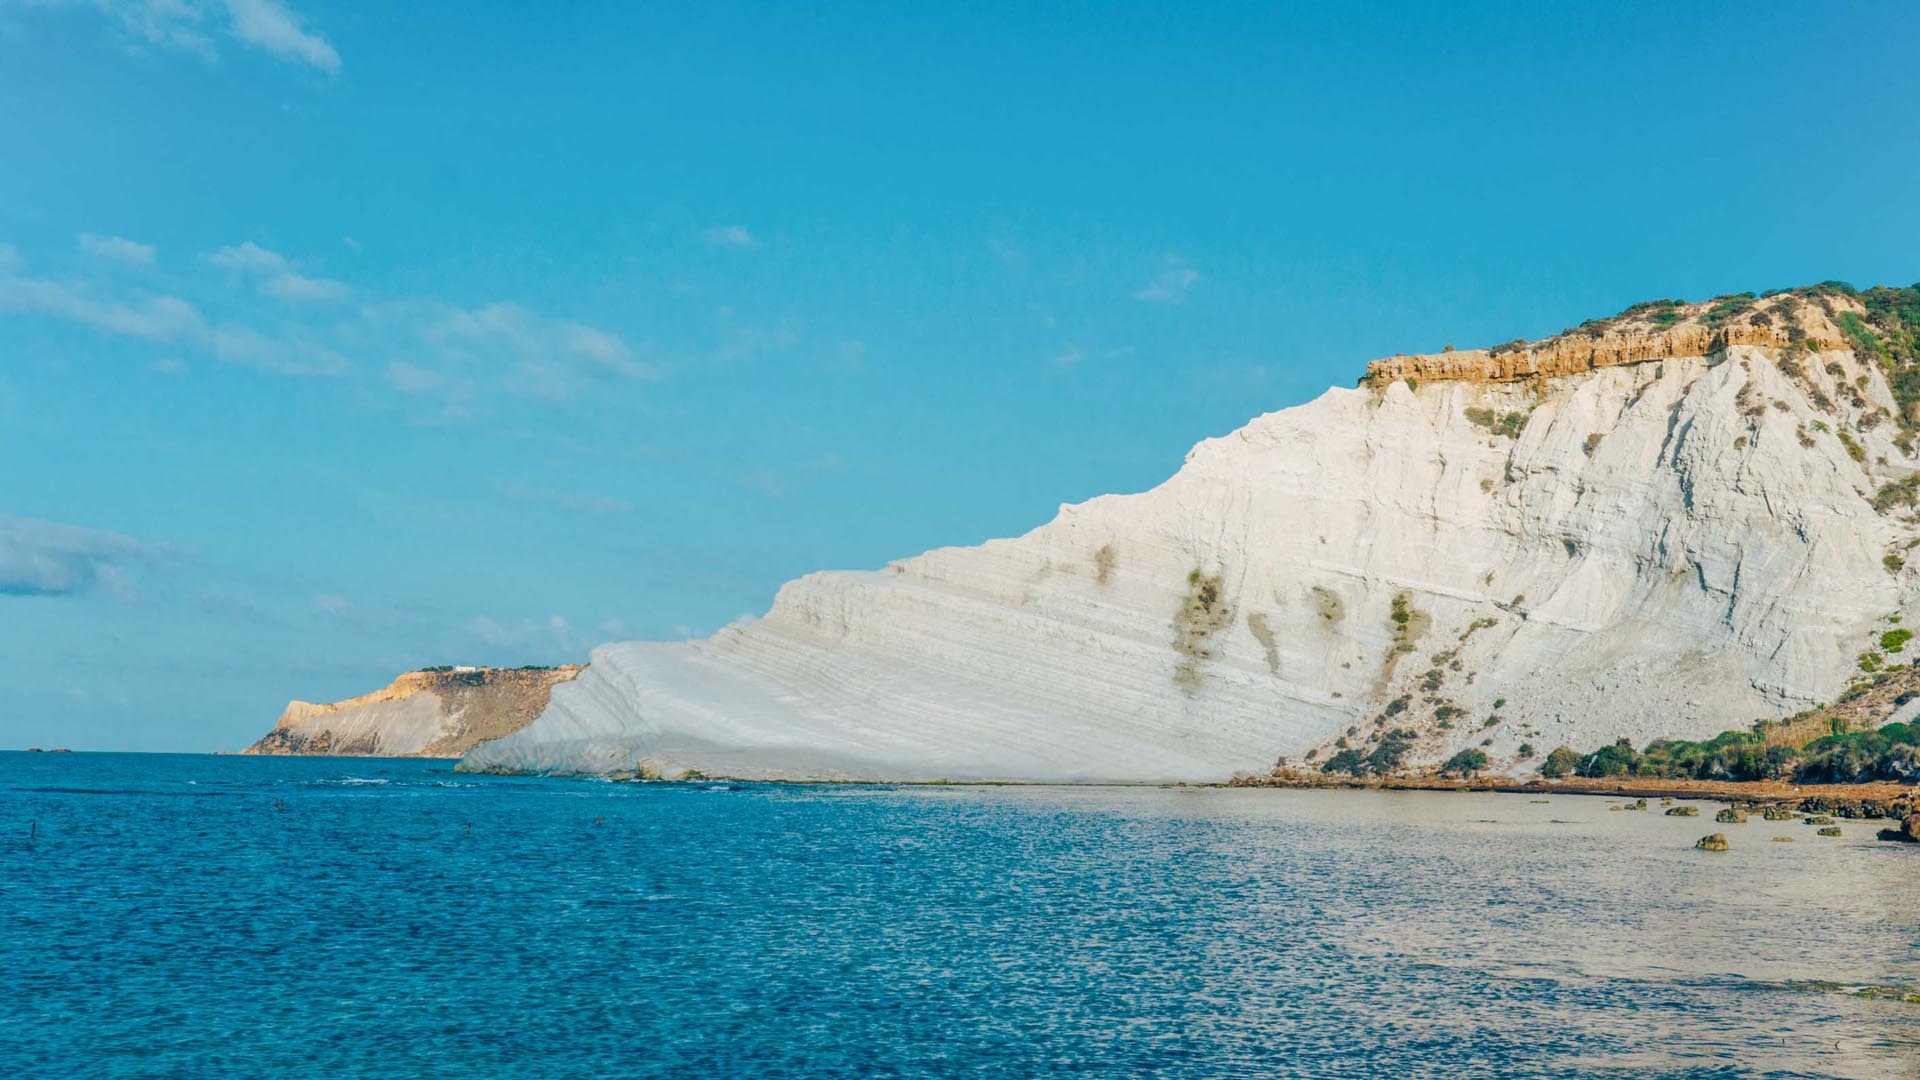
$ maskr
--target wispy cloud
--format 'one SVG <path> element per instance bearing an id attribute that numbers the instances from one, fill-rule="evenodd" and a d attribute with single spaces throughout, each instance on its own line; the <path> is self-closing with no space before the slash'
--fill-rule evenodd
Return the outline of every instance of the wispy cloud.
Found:
<path id="1" fill-rule="evenodd" d="M 1165 258 L 1159 271 L 1150 281 L 1131 294 L 1134 299 L 1145 302 L 1170 304 L 1183 302 L 1194 285 L 1201 281 L 1201 275 L 1178 257 L 1169 255 Z"/>
<path id="2" fill-rule="evenodd" d="M 99 257 L 139 265 L 151 265 L 155 261 L 157 250 L 155 245 L 136 242 L 119 236 L 105 236 L 82 232 L 77 238 L 78 245 L 83 252 Z"/>
<path id="3" fill-rule="evenodd" d="M 128 568 L 158 558 L 166 549 L 106 530 L 29 518 L 0 517 L 0 595 L 43 596 L 69 596 L 100 587 L 123 599 L 133 599 L 134 591 Z"/>
<path id="4" fill-rule="evenodd" d="M 624 513 L 633 510 L 633 504 L 627 500 L 611 496 L 561 491 L 543 487 L 518 484 L 500 484 L 495 489 L 501 497 L 516 501 L 557 507 L 563 509 L 599 514 Z"/>
<path id="5" fill-rule="evenodd" d="M 286 328 L 277 336 L 238 322 L 211 326 L 196 305 L 173 295 L 148 295 L 126 298 L 102 298 L 89 285 L 20 275 L 0 268 L 0 314 L 37 315 L 75 322 L 106 333 L 153 342 L 186 344 L 201 348 L 223 362 L 286 375 L 342 375 L 352 366 L 348 360 L 301 327 Z M 185 369 L 176 358 L 155 362 L 156 371 L 176 373 Z"/>
<path id="6" fill-rule="evenodd" d="M 336 376 L 344 374 L 353 367 L 347 358 L 317 342 L 266 334 L 250 326 L 234 324 L 217 327 L 210 335 L 211 348 L 216 358 L 226 363 L 253 368 L 270 373 L 293 376 Z"/>
<path id="7" fill-rule="evenodd" d="M 257 46 L 280 59 L 307 64 L 330 74 L 337 74 L 341 62 L 337 51 L 325 40 L 306 31 L 299 16 L 274 0 L 224 0 L 232 21 L 231 32 L 238 40 Z"/>
<path id="8" fill-rule="evenodd" d="M 60 319 L 115 336 L 170 346 L 165 358 L 146 361 L 154 372 L 181 374 L 195 353 L 223 364 L 288 376 L 347 376 L 359 373 L 382 380 L 396 395 L 437 401 L 437 407 L 415 418 L 426 423 L 458 423 L 510 399 L 561 402 L 578 401 L 609 381 L 650 381 L 664 378 L 667 368 L 651 343 L 636 347 L 613 330 L 571 318 L 554 317 L 510 300 L 470 306 L 431 298 L 385 298 L 306 271 L 298 260 L 249 240 L 212 250 L 196 263 L 201 272 L 173 279 L 186 296 L 156 293 L 118 275 L 103 273 L 76 281 L 32 272 L 17 249 L 0 244 L 0 315 Z M 717 315 L 719 340 L 712 358 L 730 360 L 792 343 L 791 332 L 743 330 Z M 140 261 L 151 248 L 123 238 L 86 234 L 79 243 L 102 257 Z"/>
<path id="9" fill-rule="evenodd" d="M 224 247 L 207 257 L 213 265 L 259 280 L 262 291 L 279 299 L 296 302 L 332 301 L 344 299 L 353 291 L 346 283 L 331 279 L 307 276 L 297 271 L 291 261 L 282 255 L 247 241 L 239 245 Z"/>
<path id="10" fill-rule="evenodd" d="M 398 392 L 411 395 L 445 394 L 449 388 L 449 379 L 444 373 L 409 362 L 396 360 L 389 363 L 383 374 L 384 380 Z"/>
<path id="11" fill-rule="evenodd" d="M 191 53 L 210 63 L 217 58 L 217 49 L 213 39 L 201 29 L 207 17 L 201 6 L 189 0 L 43 0 L 46 7 L 84 3 L 116 19 L 123 32 L 136 41 Z"/>
<path id="12" fill-rule="evenodd" d="M 511 649 L 544 663 L 560 662 L 575 659 L 589 651 L 595 642 L 577 630 L 566 617 L 555 614 L 544 619 L 524 618 L 508 621 L 501 621 L 485 615 L 474 616 L 462 624 L 462 629 L 477 640 L 496 649 L 504 650 Z"/>
<path id="13" fill-rule="evenodd" d="M 158 295 L 129 300 L 109 300 L 96 297 L 85 286 L 0 272 L 0 313 L 44 315 L 81 323 L 109 333 L 157 341 L 173 341 L 188 338 L 202 331 L 205 322 L 197 309 L 185 300 L 169 295 Z"/>
<path id="14" fill-rule="evenodd" d="M 703 237 L 707 243 L 714 246 L 743 249 L 750 249 L 759 247 L 759 242 L 746 226 L 736 224 L 711 227 L 704 230 Z"/>
<path id="15" fill-rule="evenodd" d="M 220 588 L 202 589 L 194 598 L 195 603 L 204 613 L 256 622 L 266 622 L 273 621 L 254 598 L 247 593 Z"/>
<path id="16" fill-rule="evenodd" d="M 285 4 L 272 0 L 27 0 L 26 8 L 71 6 L 94 8 L 115 21 L 121 31 L 135 43 L 185 51 L 212 63 L 219 52 L 213 33 L 223 14 L 226 35 L 288 62 L 307 65 L 332 75 L 338 72 L 342 63 L 337 51 L 328 41 L 306 29 L 302 18 Z"/>
<path id="17" fill-rule="evenodd" d="M 337 594 L 325 593 L 312 596 L 309 603 L 310 608 L 315 614 L 338 619 L 351 619 L 357 615 L 358 609 L 348 598 Z"/>
<path id="18" fill-rule="evenodd" d="M 571 376 L 580 366 L 626 378 L 648 380 L 662 377 L 660 366 L 635 357 L 630 346 L 617 334 L 573 321 L 548 319 L 516 303 L 504 302 L 471 309 L 452 305 L 435 305 L 417 330 L 423 341 L 452 356 L 503 352 L 518 359 L 517 374 L 555 386 L 555 396 L 564 396 L 572 391 Z"/>

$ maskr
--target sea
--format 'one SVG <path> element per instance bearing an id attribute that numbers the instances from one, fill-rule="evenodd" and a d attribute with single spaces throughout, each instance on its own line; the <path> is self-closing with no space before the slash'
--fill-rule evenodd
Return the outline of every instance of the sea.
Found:
<path id="1" fill-rule="evenodd" d="M 1920 1075 L 1920 1007 L 1896 996 L 1920 991 L 1920 849 L 1874 839 L 1880 822 L 1842 822 L 1838 839 L 1797 821 L 1732 824 L 1627 810 L 1603 797 L 1173 788 L 642 783 L 464 775 L 442 761 L 157 755 L 0 753 L 0 1078 L 1125 1077 L 1895 1077 Z M 1714 830 L 1728 834 L 1731 851 L 1700 852 L 1693 842 Z"/>

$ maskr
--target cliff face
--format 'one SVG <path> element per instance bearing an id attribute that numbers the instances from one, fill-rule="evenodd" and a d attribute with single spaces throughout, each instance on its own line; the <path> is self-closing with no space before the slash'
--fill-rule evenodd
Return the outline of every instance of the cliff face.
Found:
<path id="1" fill-rule="evenodd" d="M 1865 305 L 1846 294 L 1822 295 L 1817 303 L 1786 293 L 1762 299 L 1732 298 L 1716 304 L 1682 304 L 1664 301 L 1639 306 L 1611 319 L 1594 321 L 1540 342 L 1517 341 L 1491 348 L 1389 357 L 1369 363 L 1364 381 L 1375 385 L 1401 378 L 1500 381 L 1575 375 L 1600 368 L 1720 354 L 1735 345 L 1804 353 L 1851 349 L 1852 342 L 1836 320 L 1866 315 Z"/>
<path id="2" fill-rule="evenodd" d="M 1836 698 L 1893 616 L 1920 614 L 1906 557 L 1916 538 L 1907 374 L 1911 339 L 1849 332 L 1866 309 L 1851 293 L 1812 293 L 1702 305 L 1649 305 L 1540 343 L 1377 361 L 1359 389 L 1339 389 L 1196 446 L 1176 476 L 1145 494 L 1091 499 L 1020 538 L 932 552 L 871 572 L 813 574 L 784 586 L 766 617 L 730 626 L 704 642 L 608 644 L 527 729 L 477 748 L 462 768 L 817 778 L 1204 781 L 1398 741 L 1410 766 L 1483 747 L 1499 771 L 1521 772 L 1552 746 L 1706 735 Z"/>
<path id="3" fill-rule="evenodd" d="M 375 693 L 328 704 L 291 701 L 274 729 L 243 753 L 370 756 L 459 757 L 480 744 L 518 731 L 534 720 L 547 705 L 552 688 L 573 678 L 583 670 L 580 665 L 550 668 L 448 668 L 408 672 Z"/>

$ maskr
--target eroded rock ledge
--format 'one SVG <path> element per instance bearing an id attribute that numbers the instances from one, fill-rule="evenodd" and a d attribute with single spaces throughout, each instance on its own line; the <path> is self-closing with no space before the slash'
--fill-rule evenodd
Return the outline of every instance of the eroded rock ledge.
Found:
<path id="1" fill-rule="evenodd" d="M 1734 297 L 1694 304 L 1663 302 L 1637 306 L 1612 319 L 1596 321 L 1537 342 L 1516 341 L 1489 349 L 1452 350 L 1428 354 L 1398 355 L 1370 362 L 1363 383 L 1376 386 L 1398 379 L 1504 381 L 1571 375 L 1595 369 L 1676 358 L 1710 356 L 1741 345 L 1814 352 L 1850 348 L 1849 338 L 1836 322 L 1843 312 L 1862 314 L 1864 306 L 1849 296 L 1821 294 L 1810 299 L 1793 292 L 1761 298 Z"/>

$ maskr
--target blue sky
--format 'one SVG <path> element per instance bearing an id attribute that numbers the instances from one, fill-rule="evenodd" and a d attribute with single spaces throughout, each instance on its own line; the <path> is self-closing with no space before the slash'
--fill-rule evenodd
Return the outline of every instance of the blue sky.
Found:
<path id="1" fill-rule="evenodd" d="M 336 4 L 302 0 L 0 0 L 0 745 L 202 750 L 244 746 L 294 697 L 323 701 L 369 690 L 420 664 L 575 662 L 602 639 L 682 637 L 764 609 L 781 580 L 1027 530 L 1067 501 L 1150 486 L 1174 471 L 1191 443 L 1354 379 L 1373 355 L 1544 334 L 1647 298 L 1704 296 L 1830 279 L 1905 284 L 1920 278 L 1920 10 L 1909 4 L 1537 5 L 930 5 Z"/>

